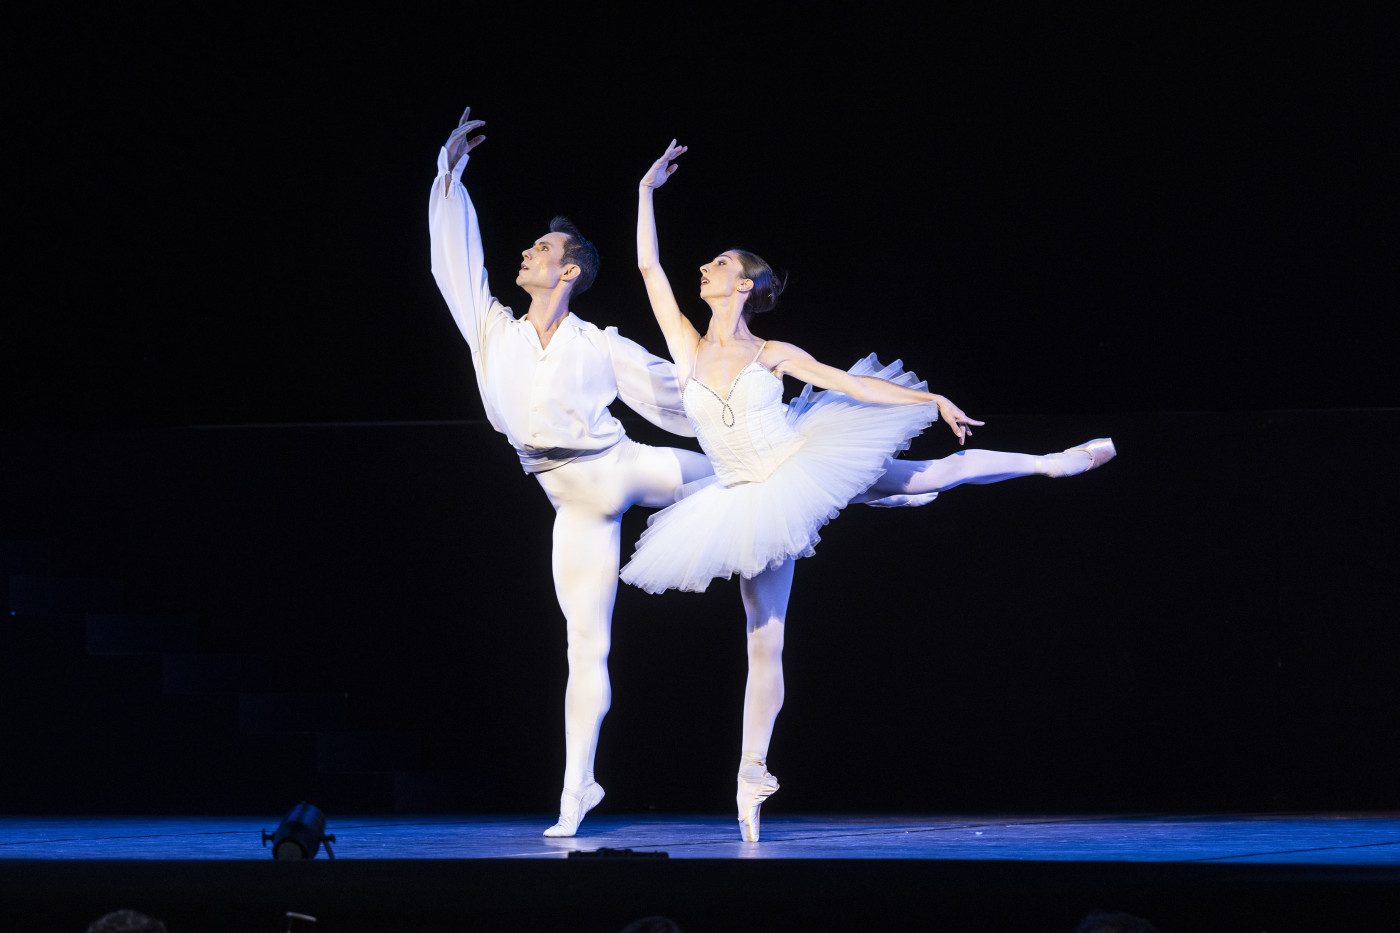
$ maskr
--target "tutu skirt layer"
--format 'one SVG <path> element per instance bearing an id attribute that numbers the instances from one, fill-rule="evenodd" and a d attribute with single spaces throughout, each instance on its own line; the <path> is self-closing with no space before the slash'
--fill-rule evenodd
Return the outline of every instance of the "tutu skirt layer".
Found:
<path id="1" fill-rule="evenodd" d="M 676 503 L 651 516 L 630 562 L 622 569 L 621 579 L 654 594 L 672 588 L 700 592 L 715 578 L 752 577 L 789 559 L 812 556 L 822 526 L 884 474 L 886 461 L 939 416 L 934 402 L 911 405 L 881 405 L 859 402 L 840 392 L 814 390 L 809 386 L 787 406 L 787 420 L 806 441 L 764 481 L 722 486 L 714 476 L 683 486 Z M 900 360 L 883 367 L 872 354 L 851 368 L 851 374 L 873 376 L 915 389 L 926 388 L 914 374 L 902 371 Z"/>

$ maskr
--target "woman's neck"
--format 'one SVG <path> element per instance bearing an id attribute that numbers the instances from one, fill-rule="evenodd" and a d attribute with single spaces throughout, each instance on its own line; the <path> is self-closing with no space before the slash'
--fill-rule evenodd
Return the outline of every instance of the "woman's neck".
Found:
<path id="1" fill-rule="evenodd" d="M 734 301 L 732 297 L 708 301 L 711 307 L 711 318 L 704 339 L 724 346 L 735 343 L 745 343 L 758 340 L 748 328 L 748 322 L 743 312 L 743 300 Z"/>

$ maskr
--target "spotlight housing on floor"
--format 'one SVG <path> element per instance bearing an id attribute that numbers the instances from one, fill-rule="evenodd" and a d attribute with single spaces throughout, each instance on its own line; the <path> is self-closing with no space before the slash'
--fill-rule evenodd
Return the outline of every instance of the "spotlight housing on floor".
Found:
<path id="1" fill-rule="evenodd" d="M 262 841 L 265 848 L 270 839 L 273 845 L 272 856 L 277 860 L 308 860 L 314 858 L 320 846 L 324 844 L 329 860 L 335 857 L 330 843 L 336 841 L 335 836 L 325 834 L 326 820 L 324 814 L 318 808 L 303 801 L 288 812 L 273 834 L 269 835 L 266 830 L 262 829 Z"/>

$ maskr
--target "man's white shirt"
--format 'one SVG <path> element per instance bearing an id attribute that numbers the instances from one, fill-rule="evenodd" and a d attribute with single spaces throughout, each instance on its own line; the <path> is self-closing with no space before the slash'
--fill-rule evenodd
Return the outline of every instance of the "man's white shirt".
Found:
<path id="1" fill-rule="evenodd" d="M 674 434 L 694 436 L 683 411 L 675 366 L 619 335 L 613 326 L 602 330 L 570 313 L 564 319 L 546 347 L 542 347 L 535 326 L 503 305 L 490 293 L 474 206 L 459 179 L 468 157 L 464 156 L 450 169 L 445 147 L 438 155 L 438 174 L 430 194 L 429 219 L 433 275 L 470 350 L 488 420 L 516 449 L 526 472 L 545 472 L 576 459 L 607 451 L 626 435 L 621 424 L 606 408 L 616 397 L 651 422 Z"/>

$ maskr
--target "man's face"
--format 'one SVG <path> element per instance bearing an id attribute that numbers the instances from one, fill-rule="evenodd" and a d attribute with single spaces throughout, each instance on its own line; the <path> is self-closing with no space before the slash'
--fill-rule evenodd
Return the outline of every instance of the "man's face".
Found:
<path id="1" fill-rule="evenodd" d="M 528 291 L 549 291 L 554 289 L 569 270 L 577 268 L 563 262 L 564 251 L 567 244 L 567 237 L 564 233 L 551 232 L 539 239 L 533 245 L 522 252 L 522 261 L 515 283 Z"/>

